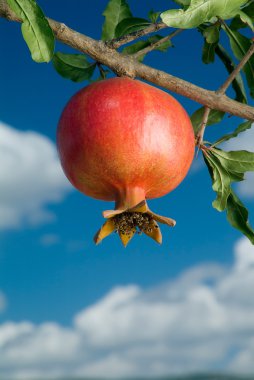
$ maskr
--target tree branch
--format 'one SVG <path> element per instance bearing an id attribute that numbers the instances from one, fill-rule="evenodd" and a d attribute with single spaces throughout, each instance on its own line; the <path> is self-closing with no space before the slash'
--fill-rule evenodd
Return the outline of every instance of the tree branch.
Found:
<path id="1" fill-rule="evenodd" d="M 235 68 L 231 73 L 226 80 L 215 93 L 219 95 L 219 96 L 224 95 L 226 91 L 238 74 L 253 54 L 254 52 L 254 44 L 253 42 L 246 54 Z M 203 138 L 208 119 L 211 109 L 207 106 L 206 105 L 204 112 L 201 126 L 199 131 L 197 135 L 197 146 L 198 144 L 199 148 L 203 141 Z"/>
<path id="2" fill-rule="evenodd" d="M 177 30 L 173 32 L 167 36 L 154 43 L 153 43 L 145 48 L 132 55 L 132 57 L 134 57 L 136 59 L 143 55 L 148 53 L 162 45 L 164 43 L 170 40 L 175 36 L 179 34 L 184 30 L 182 29 L 177 29 Z"/>
<path id="3" fill-rule="evenodd" d="M 151 25 L 144 29 L 128 34 L 116 39 L 111 40 L 106 42 L 107 46 L 112 47 L 110 48 L 116 49 L 123 45 L 133 41 L 148 34 L 150 34 L 157 31 L 168 27 L 167 25 L 162 22 L 160 23 L 156 23 Z"/>
<path id="4" fill-rule="evenodd" d="M 21 21 L 16 15 L 9 7 L 6 1 L 7 0 L 0 0 L 0 16 L 7 19 L 12 21 L 16 21 L 20 22 Z"/>
<path id="5" fill-rule="evenodd" d="M 47 19 L 57 39 L 75 49 L 87 54 L 100 63 L 109 67 L 118 75 L 125 75 L 133 78 L 137 77 L 189 98 L 210 108 L 216 109 L 247 119 L 254 121 L 254 108 L 231 99 L 224 95 L 219 95 L 215 92 L 204 89 L 186 81 L 138 62 L 129 56 L 124 56 L 106 45 L 103 41 L 98 41 L 77 32 L 71 29 L 64 24 L 51 19 Z M 17 21 L 17 17 L 2 7 L 0 2 L 0 16 L 1 16 L 13 21 Z"/>

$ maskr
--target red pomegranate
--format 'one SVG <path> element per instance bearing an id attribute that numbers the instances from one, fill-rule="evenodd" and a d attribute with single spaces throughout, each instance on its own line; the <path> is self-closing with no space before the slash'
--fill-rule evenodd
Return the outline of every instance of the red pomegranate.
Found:
<path id="1" fill-rule="evenodd" d="M 136 232 L 143 232 L 161 244 L 162 238 L 157 221 L 171 226 L 176 225 L 174 220 L 156 214 L 149 210 L 146 200 L 163 196 L 177 187 L 186 175 L 193 159 L 195 143 L 194 135 L 190 119 L 185 111 L 178 101 L 168 94 L 143 82 L 124 77 L 105 80 L 94 83 L 82 89 L 70 99 L 61 116 L 58 127 L 57 142 L 61 163 L 64 171 L 71 183 L 80 191 L 93 198 L 109 201 L 115 201 L 115 210 L 104 211 L 103 215 L 107 220 L 95 236 L 95 242 L 98 242 L 116 230 L 125 246 Z"/>

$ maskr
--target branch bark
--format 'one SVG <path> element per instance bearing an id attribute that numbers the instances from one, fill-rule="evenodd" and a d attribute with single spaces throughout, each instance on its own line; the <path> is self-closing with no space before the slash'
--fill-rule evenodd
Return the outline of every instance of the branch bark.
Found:
<path id="1" fill-rule="evenodd" d="M 171 75 L 138 62 L 129 56 L 124 56 L 108 46 L 103 41 L 99 41 L 77 32 L 68 27 L 64 24 L 48 18 L 49 23 L 57 39 L 67 45 L 89 55 L 98 62 L 111 68 L 116 74 L 121 76 L 125 75 L 133 78 L 137 77 L 189 98 L 207 107 L 220 110 L 245 119 L 254 120 L 254 108 L 231 99 L 224 95 L 217 94 L 215 91 L 210 91 L 195 85 L 191 83 Z M 9 10 L 4 1 L 0 1 L 0 16 L 12 21 L 21 21 Z"/>

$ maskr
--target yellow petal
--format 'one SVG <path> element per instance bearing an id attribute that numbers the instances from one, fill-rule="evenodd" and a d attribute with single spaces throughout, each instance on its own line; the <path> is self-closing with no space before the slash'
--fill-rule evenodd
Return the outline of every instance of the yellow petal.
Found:
<path id="1" fill-rule="evenodd" d="M 125 248 L 129 242 L 135 234 L 136 232 L 136 228 L 132 228 L 129 232 L 128 234 L 124 234 L 121 232 L 119 232 L 119 236 Z"/>
<path id="2" fill-rule="evenodd" d="M 162 235 L 159 227 L 157 223 L 153 220 L 151 223 L 153 227 L 151 232 L 145 231 L 146 230 L 142 231 L 148 236 L 155 240 L 157 243 L 161 244 L 162 242 Z"/>
<path id="3" fill-rule="evenodd" d="M 94 240 L 96 244 L 100 243 L 103 239 L 112 233 L 115 229 L 115 225 L 113 221 L 114 220 L 108 219 L 103 225 L 100 229 L 96 234 L 94 237 Z"/>

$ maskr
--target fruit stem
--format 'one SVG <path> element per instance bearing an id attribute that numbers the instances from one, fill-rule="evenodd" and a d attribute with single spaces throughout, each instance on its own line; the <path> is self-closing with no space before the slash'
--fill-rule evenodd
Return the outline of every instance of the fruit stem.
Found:
<path id="1" fill-rule="evenodd" d="M 115 209 L 124 209 L 122 210 L 128 209 L 134 207 L 145 199 L 145 192 L 143 188 L 137 187 L 126 187 L 126 188 L 119 190 L 117 198 L 115 204 Z"/>

